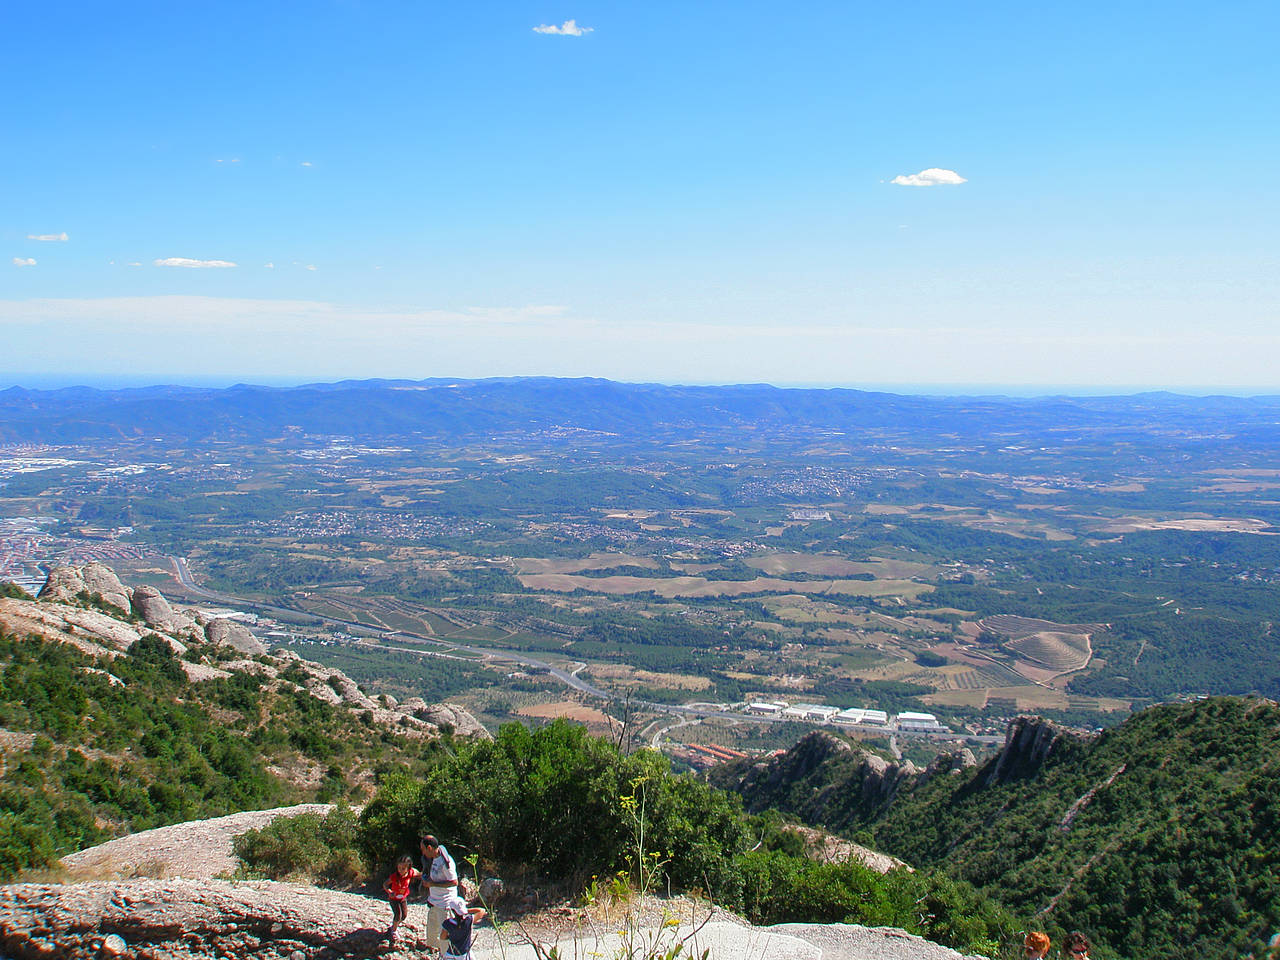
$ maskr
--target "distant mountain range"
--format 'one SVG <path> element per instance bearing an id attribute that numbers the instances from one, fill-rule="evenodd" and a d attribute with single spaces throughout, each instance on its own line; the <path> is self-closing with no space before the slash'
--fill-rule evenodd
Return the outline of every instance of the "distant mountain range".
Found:
<path id="1" fill-rule="evenodd" d="M 1146 436 L 1212 437 L 1226 432 L 1249 443 L 1280 441 L 1280 397 L 1189 397 L 1163 392 L 1120 397 L 1061 397 L 1035 398 L 905 396 L 848 389 L 783 389 L 766 385 L 680 386 L 620 383 L 596 379 L 513 378 L 478 380 L 367 380 L 289 387 L 237 386 L 217 389 L 170 386 L 108 390 L 86 388 L 35 390 L 14 387 L 0 392 L 0 442 L 70 442 L 138 438 L 252 441 L 298 434 L 357 436 L 361 438 L 484 437 L 511 433 L 592 431 L 634 441 L 696 435 L 737 434 L 783 437 L 790 431 L 968 439 L 998 435 L 1005 441 L 1051 429 L 1060 441 L 1135 438 Z"/>

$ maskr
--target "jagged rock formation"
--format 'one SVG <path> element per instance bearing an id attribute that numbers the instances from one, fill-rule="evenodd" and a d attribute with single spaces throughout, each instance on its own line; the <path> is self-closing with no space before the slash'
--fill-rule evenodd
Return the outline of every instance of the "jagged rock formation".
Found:
<path id="1" fill-rule="evenodd" d="M 413 710 L 413 715 L 441 729 L 451 729 L 455 735 L 465 737 L 489 737 L 488 733 L 475 717 L 465 710 L 454 704 L 443 703 L 430 705 Z M 407 708 L 411 700 L 400 705 L 402 710 Z"/>
<path id="2" fill-rule="evenodd" d="M 114 572 L 104 564 L 92 562 L 83 567 L 81 571 L 85 590 L 91 594 L 99 594 L 104 601 L 126 612 L 130 609 L 131 599 L 131 591 L 123 585 Z"/>
<path id="3" fill-rule="evenodd" d="M 1024 778 L 1036 772 L 1064 740 L 1082 741 L 1081 735 L 1070 732 L 1052 721 L 1032 716 L 1021 716 L 1014 719 L 1007 728 L 1005 745 L 990 766 L 985 776 L 985 785 L 991 785 Z"/>
<path id="4" fill-rule="evenodd" d="M 90 656 L 112 659 L 126 653 L 143 635 L 154 634 L 163 638 L 180 658 L 193 643 L 228 647 L 245 655 L 244 659 L 218 662 L 179 660 L 190 682 L 200 682 L 246 672 L 266 676 L 275 684 L 297 687 L 332 705 L 368 714 L 372 720 L 410 736 L 435 737 L 444 729 L 462 737 L 490 736 L 480 723 L 463 708 L 449 704 L 429 704 L 417 697 L 397 705 L 394 700 L 372 699 L 341 671 L 302 659 L 290 651 L 271 652 L 245 625 L 227 618 L 208 618 L 193 611 L 175 610 L 157 588 L 147 585 L 128 588 L 105 565 L 92 563 L 82 568 L 54 567 L 36 601 L 0 598 L 0 627 L 18 635 L 36 635 L 48 640 L 70 644 Z M 97 599 L 112 605 L 103 609 Z M 281 675 L 292 668 L 289 679 Z"/>
<path id="5" fill-rule="evenodd" d="M 190 636 L 198 634 L 195 617 L 175 611 L 157 588 L 149 585 L 135 587 L 132 594 L 133 611 L 149 626 L 161 631 L 173 634 L 186 634 Z"/>
<path id="6" fill-rule="evenodd" d="M 756 811 L 775 806 L 797 814 L 809 823 L 838 823 L 849 809 L 875 810 L 889 803 L 903 785 L 919 777 L 922 771 L 910 761 L 896 763 L 852 746 L 846 741 L 824 731 L 814 731 L 803 738 L 791 749 L 750 767 L 733 786 L 746 800 L 748 809 Z"/>
<path id="7" fill-rule="evenodd" d="M 965 770 L 973 768 L 978 765 L 976 757 L 970 749 L 966 747 L 954 752 L 938 754 L 929 764 L 924 773 L 924 778 L 928 779 L 941 774 L 958 776 Z"/>
<path id="8" fill-rule="evenodd" d="M 247 627 L 236 621 L 226 618 L 214 618 L 203 625 L 208 641 L 221 646 L 229 646 L 252 657 L 267 653 L 267 647 L 256 638 Z"/>

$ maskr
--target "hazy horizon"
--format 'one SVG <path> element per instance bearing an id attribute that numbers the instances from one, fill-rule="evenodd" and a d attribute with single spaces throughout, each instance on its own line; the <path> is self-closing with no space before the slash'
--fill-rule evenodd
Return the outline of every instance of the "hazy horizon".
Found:
<path id="1" fill-rule="evenodd" d="M 25 375 L 0 371 L 0 389 L 55 390 L 80 387 L 103 390 L 133 389 L 155 387 L 178 387 L 221 389 L 237 386 L 255 386 L 285 388 L 350 381 L 355 382 L 379 380 L 444 380 L 473 381 L 491 379 L 600 379 L 629 384 L 651 383 L 667 386 L 729 387 L 760 383 L 780 389 L 814 390 L 843 389 L 908 396 L 963 397 L 1004 397 L 1026 399 L 1061 396 L 1081 397 L 1128 396 L 1157 392 L 1192 397 L 1227 396 L 1248 398 L 1280 395 L 1280 387 L 1237 388 L 1208 385 L 1110 385 L 1106 386 L 1073 384 L 944 384 L 869 382 L 828 383 L 811 382 L 622 380 L 606 377 L 544 377 L 536 374 L 511 376 L 475 377 L 452 377 L 437 375 L 422 377 L 341 377 L 329 380 L 294 377 L 269 378 L 222 376 L 184 376 L 172 377 L 139 375 L 131 377 L 66 374 L 48 375 Z"/>
<path id="2" fill-rule="evenodd" d="M 30 375 L 133 379 L 139 370 L 174 379 L 320 381 L 354 377 L 593 375 L 622 381 L 899 384 L 966 393 L 1011 383 L 1020 392 L 1112 392 L 1148 384 L 1186 392 L 1280 390 L 1273 358 L 1280 355 L 1280 182 L 1267 175 L 1280 144 L 1270 107 L 1280 76 L 1272 39 L 1280 29 L 1280 4 L 1233 0 L 1207 16 L 1198 4 L 1118 4 L 871 7 L 820 1 L 784 15 L 764 4 L 590 3 L 557 11 L 521 0 L 449 6 L 322 0 L 303 17 L 284 7 L 229 0 L 216 10 L 142 2 L 118 8 L 72 0 L 12 8 L 0 50 L 14 77 L 35 78 L 7 101 L 0 180 L 12 186 L 0 215 L 0 326 L 12 364 Z"/>

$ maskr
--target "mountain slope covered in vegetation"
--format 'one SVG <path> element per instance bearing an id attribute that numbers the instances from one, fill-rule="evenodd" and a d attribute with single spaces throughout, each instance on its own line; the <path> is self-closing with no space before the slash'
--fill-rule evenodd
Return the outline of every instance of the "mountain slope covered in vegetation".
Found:
<path id="1" fill-rule="evenodd" d="M 874 802 L 864 790 L 865 774 L 851 751 L 834 751 L 808 769 L 804 791 L 769 793 L 767 802 L 813 817 L 818 812 L 827 827 L 871 833 L 879 847 L 916 865 L 935 868 L 971 883 L 1020 913 L 1051 926 L 1086 929 L 1121 956 L 1237 957 L 1256 950 L 1280 928 L 1280 852 L 1275 841 L 1280 823 L 1280 706 L 1259 698 L 1224 698 L 1153 707 L 1092 739 L 1068 736 L 1041 722 L 1016 724 L 1006 751 L 978 769 L 919 777 L 901 785 L 887 805 Z M 751 784 L 771 781 L 737 772 L 749 805 L 765 799 L 751 794 Z M 824 793 L 842 800 L 816 809 L 810 800 Z"/>

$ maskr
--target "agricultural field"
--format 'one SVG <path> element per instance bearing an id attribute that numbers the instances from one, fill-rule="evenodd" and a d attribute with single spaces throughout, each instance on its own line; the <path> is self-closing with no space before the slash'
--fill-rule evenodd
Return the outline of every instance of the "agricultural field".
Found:
<path id="1" fill-rule="evenodd" d="M 180 597 L 169 557 L 183 556 L 200 586 L 306 618 L 314 613 L 347 624 L 333 633 L 394 632 L 384 660 L 350 640 L 340 656 L 369 659 L 361 674 L 396 697 L 442 684 L 490 720 L 543 721 L 542 705 L 566 700 L 565 685 L 545 676 L 522 676 L 498 655 L 518 652 L 563 667 L 617 696 L 669 702 L 739 702 L 758 698 L 935 711 L 954 722 L 979 722 L 1034 708 L 1087 725 L 1137 704 L 1205 693 L 1252 692 L 1280 696 L 1273 623 L 1279 604 L 1280 446 L 1239 431 L 1240 422 L 1190 407 L 1153 419 L 1147 398 L 1125 420 L 1105 405 L 1076 420 L 988 404 L 899 419 L 862 420 L 855 404 L 837 425 L 762 428 L 746 415 L 725 421 L 686 418 L 568 430 L 499 417 L 471 434 L 448 428 L 383 435 L 356 417 L 341 436 L 319 429 L 246 438 L 100 439 L 33 443 L 14 456 L 42 457 L 59 467 L 0 476 L 0 520 L 27 525 L 6 542 L 5 569 L 27 573 L 37 564 L 105 558 L 129 580 L 151 582 Z M 469 688 L 441 678 L 442 665 L 458 667 Z M 340 659 L 333 644 L 312 652 Z"/>

